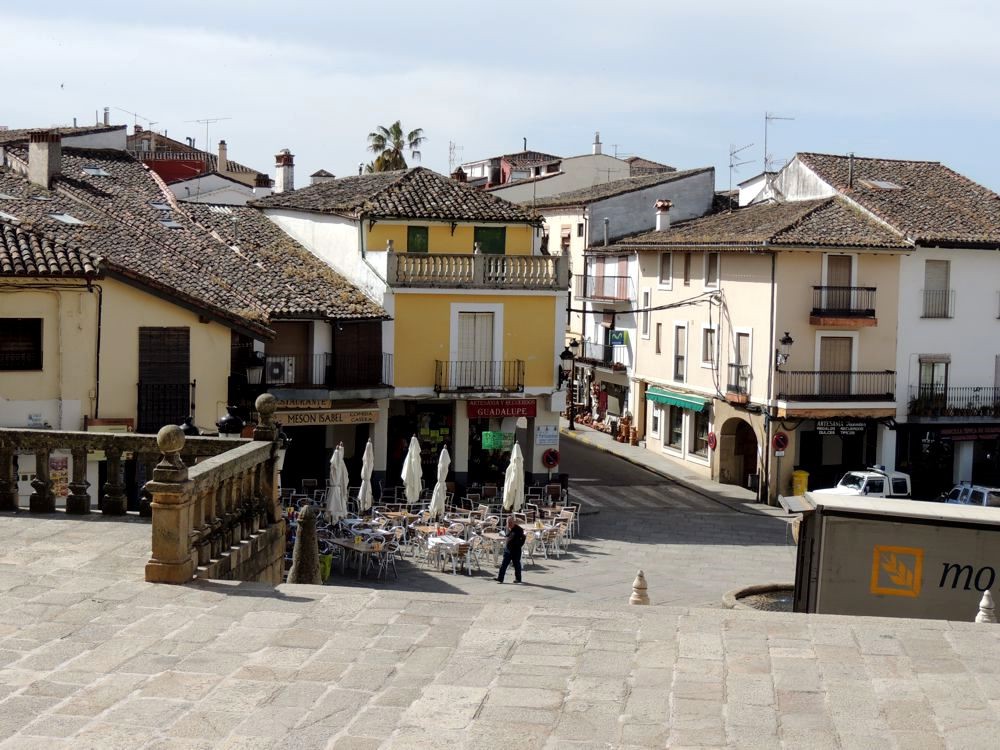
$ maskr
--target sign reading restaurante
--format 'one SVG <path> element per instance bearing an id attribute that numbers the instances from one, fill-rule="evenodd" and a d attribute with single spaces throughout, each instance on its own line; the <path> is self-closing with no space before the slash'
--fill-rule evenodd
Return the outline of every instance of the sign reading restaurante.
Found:
<path id="1" fill-rule="evenodd" d="M 536 417 L 536 399 L 474 399 L 466 401 L 467 415 L 469 419 L 485 418 Z"/>

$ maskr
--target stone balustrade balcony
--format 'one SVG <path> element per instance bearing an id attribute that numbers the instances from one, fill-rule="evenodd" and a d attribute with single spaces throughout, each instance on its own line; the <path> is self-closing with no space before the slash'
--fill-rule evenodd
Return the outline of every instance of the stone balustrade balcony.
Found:
<path id="1" fill-rule="evenodd" d="M 413 253 L 391 253 L 387 254 L 387 282 L 394 287 L 467 288 L 529 290 L 564 290 L 568 288 L 568 259 L 563 256 Z"/>

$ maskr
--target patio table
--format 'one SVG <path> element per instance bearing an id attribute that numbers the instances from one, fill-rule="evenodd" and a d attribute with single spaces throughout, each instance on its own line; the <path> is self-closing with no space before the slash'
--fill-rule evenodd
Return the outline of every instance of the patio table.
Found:
<path id="1" fill-rule="evenodd" d="M 363 563 L 368 556 L 376 552 L 374 544 L 364 542 L 358 543 L 351 539 L 346 539 L 334 538 L 329 540 L 333 544 L 337 545 L 345 550 L 345 554 L 341 555 L 341 573 L 344 574 L 346 569 L 346 560 L 348 551 L 355 553 L 358 559 L 357 574 L 357 579 L 360 580 L 362 571 Z"/>
<path id="2" fill-rule="evenodd" d="M 427 544 L 429 552 L 433 551 L 437 552 L 439 548 L 449 549 L 464 544 L 469 544 L 465 540 L 459 537 L 448 535 L 443 535 L 439 536 L 431 536 L 427 538 Z M 470 556 L 467 554 L 466 559 L 469 575 L 471 575 L 471 563 Z M 443 557 L 441 557 L 441 568 L 443 571 Z"/>

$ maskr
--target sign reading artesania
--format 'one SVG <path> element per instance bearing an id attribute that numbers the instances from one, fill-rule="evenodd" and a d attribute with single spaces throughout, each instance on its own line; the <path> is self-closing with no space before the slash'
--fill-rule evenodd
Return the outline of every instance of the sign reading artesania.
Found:
<path id="1" fill-rule="evenodd" d="M 373 423 L 378 421 L 378 409 L 350 410 L 326 410 L 277 411 L 274 419 L 285 426 L 345 425 Z"/>
<path id="2" fill-rule="evenodd" d="M 467 415 L 469 419 L 483 418 L 536 417 L 536 399 L 530 399 L 475 399 L 466 401 Z"/>
<path id="3" fill-rule="evenodd" d="M 818 434 L 835 435 L 852 435 L 864 433 L 867 427 L 866 423 L 862 421 L 830 420 L 818 420 L 816 423 L 816 430 Z"/>

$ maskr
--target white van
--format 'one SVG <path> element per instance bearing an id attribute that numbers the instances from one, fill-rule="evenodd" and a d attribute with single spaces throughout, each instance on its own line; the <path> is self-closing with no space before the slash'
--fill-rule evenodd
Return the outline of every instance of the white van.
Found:
<path id="1" fill-rule="evenodd" d="M 867 470 L 847 472 L 841 479 L 836 486 L 832 488 L 812 490 L 810 494 L 852 496 L 885 497 L 908 499 L 911 494 L 910 476 L 904 473 L 893 471 L 887 471 L 882 465 Z"/>
<path id="2" fill-rule="evenodd" d="M 965 483 L 960 483 L 941 496 L 944 502 L 954 504 L 1000 507 L 1000 488 L 995 488 Z"/>

